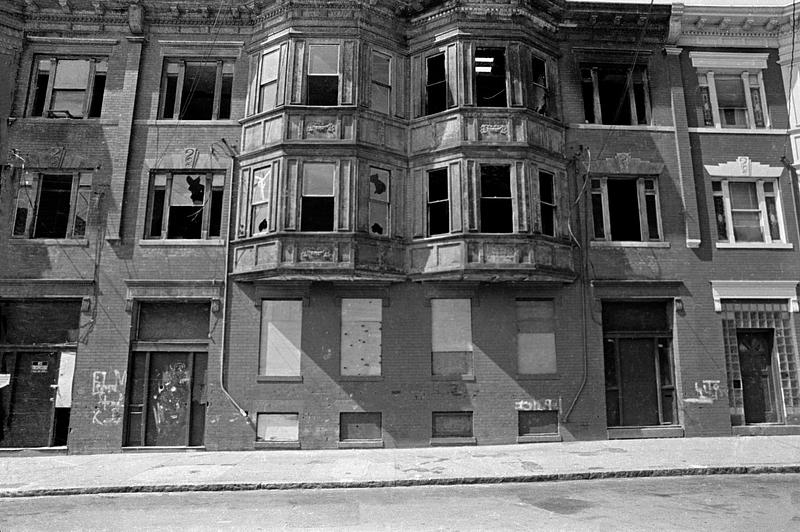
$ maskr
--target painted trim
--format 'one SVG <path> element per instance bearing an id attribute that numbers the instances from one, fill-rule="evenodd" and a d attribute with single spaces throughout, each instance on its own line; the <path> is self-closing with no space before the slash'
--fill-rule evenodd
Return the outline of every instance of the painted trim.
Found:
<path id="1" fill-rule="evenodd" d="M 797 289 L 798 281 L 785 280 L 781 281 L 754 280 L 750 281 L 730 280 L 710 280 L 715 312 L 722 312 L 722 299 L 784 299 L 789 301 L 790 310 L 795 313 L 800 312 L 800 306 L 798 302 Z"/>
<path id="2" fill-rule="evenodd" d="M 605 248 L 670 248 L 671 246 L 670 242 L 658 241 L 610 241 L 594 240 L 590 242 L 590 247 Z"/>
<path id="3" fill-rule="evenodd" d="M 750 135 L 770 135 L 783 136 L 788 133 L 788 129 L 780 129 L 758 128 L 751 129 L 741 128 L 719 128 L 708 126 L 704 127 L 691 127 L 687 128 L 690 133 L 719 134 Z"/>
<path id="4" fill-rule="evenodd" d="M 724 178 L 739 177 L 772 178 L 776 179 L 780 177 L 784 170 L 784 166 L 772 166 L 753 161 L 748 156 L 740 156 L 736 160 L 714 165 L 703 165 L 710 177 L 720 177 Z"/>
<path id="5" fill-rule="evenodd" d="M 767 69 L 767 61 L 769 54 L 765 53 L 738 53 L 706 52 L 692 51 L 689 54 L 693 67 L 698 68 L 721 69 L 730 69 L 740 71 L 748 70 Z"/>
<path id="6" fill-rule="evenodd" d="M 726 242 L 716 242 L 715 247 L 719 249 L 786 249 L 790 250 L 793 249 L 793 244 L 784 242 L 761 243 L 745 242 L 736 243 Z"/>

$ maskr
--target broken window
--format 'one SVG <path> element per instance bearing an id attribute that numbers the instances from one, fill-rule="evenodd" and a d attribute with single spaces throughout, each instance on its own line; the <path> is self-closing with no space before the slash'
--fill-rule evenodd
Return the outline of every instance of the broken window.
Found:
<path id="1" fill-rule="evenodd" d="M 509 165 L 480 165 L 481 178 L 480 221 L 480 231 L 484 233 L 511 233 L 513 228 L 513 213 Z"/>
<path id="2" fill-rule="evenodd" d="M 146 229 L 146 239 L 196 239 L 217 238 L 221 237 L 222 206 L 224 190 L 224 174 L 209 172 L 167 172 L 154 174 L 151 178 Z"/>
<path id="3" fill-rule="evenodd" d="M 340 370 L 342 376 L 381 376 L 382 336 L 382 299 L 354 299 L 342 298 L 341 303 L 341 319 Z"/>
<path id="4" fill-rule="evenodd" d="M 449 181 L 447 167 L 428 171 L 428 196 L 427 207 L 428 235 L 431 236 L 449 233 L 450 229 Z"/>
<path id="5" fill-rule="evenodd" d="M 250 234 L 253 235 L 264 233 L 270 230 L 270 202 L 272 191 L 272 167 L 255 169 L 253 172 L 251 198 L 251 223 Z"/>
<path id="6" fill-rule="evenodd" d="M 259 365 L 259 375 L 281 377 L 300 377 L 301 371 L 302 300 L 263 300 L 261 306 L 261 331 Z"/>
<path id="7" fill-rule="evenodd" d="M 159 118 L 164 119 L 197 120 L 206 120 L 229 119 L 231 115 L 231 102 L 233 78 L 233 62 L 220 60 L 212 61 L 168 60 L 164 63 L 159 111 Z"/>
<path id="8" fill-rule="evenodd" d="M 785 233 L 778 190 L 778 181 L 770 179 L 760 179 L 755 181 L 735 180 L 712 181 L 712 188 L 718 240 L 722 242 L 738 243 L 759 242 L 764 243 L 785 242 Z"/>
<path id="9" fill-rule="evenodd" d="M 259 72 L 258 91 L 258 101 L 257 108 L 258 112 L 268 111 L 274 108 L 276 104 L 278 86 L 279 64 L 280 53 L 278 49 L 262 54 Z"/>
<path id="10" fill-rule="evenodd" d="M 518 436 L 533 436 L 545 434 L 559 434 L 558 415 L 558 410 L 534 410 L 530 411 L 518 411 Z"/>
<path id="11" fill-rule="evenodd" d="M 256 424 L 256 441 L 273 442 L 295 442 L 299 441 L 299 413 L 258 413 Z"/>
<path id="12" fill-rule="evenodd" d="M 379 412 L 350 412 L 346 413 L 342 412 L 340 415 L 340 424 L 339 441 L 378 441 L 382 440 L 382 414 Z"/>
<path id="13" fill-rule="evenodd" d="M 501 48 L 476 48 L 474 63 L 475 77 L 476 105 L 480 107 L 507 107 L 505 51 Z"/>
<path id="14" fill-rule="evenodd" d="M 556 357 L 554 304 L 553 300 L 516 300 L 517 324 L 517 372 L 521 375 L 544 374 L 553 374 L 557 372 Z"/>
<path id="15" fill-rule="evenodd" d="M 676 422 L 676 408 L 673 364 L 670 343 L 671 334 L 667 314 L 667 304 L 663 302 L 635 302 L 603 302 L 604 364 L 606 390 L 607 426 L 647 426 L 671 424 Z"/>
<path id="16" fill-rule="evenodd" d="M 309 46 L 309 58 L 307 82 L 307 104 L 313 106 L 334 106 L 339 104 L 339 46 L 334 44 L 317 44 Z"/>
<path id="17" fill-rule="evenodd" d="M 553 116 L 553 109 L 551 109 L 551 102 L 552 98 L 550 93 L 547 72 L 547 64 L 546 60 L 535 56 L 532 58 L 531 69 L 532 75 L 530 97 L 532 101 L 529 105 L 532 107 L 535 112 L 548 116 Z"/>
<path id="18" fill-rule="evenodd" d="M 749 129 L 770 127 L 770 120 L 766 105 L 766 93 L 764 88 L 763 73 L 767 66 L 767 54 L 719 53 L 691 52 L 690 57 L 693 65 L 697 70 L 700 95 L 698 114 L 704 126 L 723 128 L 736 128 Z"/>
<path id="19" fill-rule="evenodd" d="M 12 237 L 27 238 L 85 238 L 90 208 L 92 174 L 83 172 L 78 174 L 40 174 L 33 176 L 25 175 L 17 192 L 12 232 Z"/>
<path id="20" fill-rule="evenodd" d="M 650 125 L 651 113 L 647 71 L 644 66 L 629 67 L 608 65 L 608 66 L 581 67 L 582 85 L 585 116 L 586 123 L 621 125 Z"/>
<path id="21" fill-rule="evenodd" d="M 432 438 L 473 438 L 473 416 L 472 412 L 432 412 Z"/>
<path id="22" fill-rule="evenodd" d="M 336 165 L 332 163 L 305 163 L 303 167 L 302 188 L 301 223 L 301 231 L 333 231 L 335 216 L 335 175 Z"/>
<path id="23" fill-rule="evenodd" d="M 554 174 L 544 171 L 539 171 L 539 197 L 541 224 L 541 230 L 542 234 L 550 236 L 555 236 L 556 217 L 556 207 Z"/>
<path id="24" fill-rule="evenodd" d="M 369 230 L 370 234 L 378 236 L 390 237 L 390 172 L 379 168 L 370 167 L 369 186 L 370 193 L 368 206 L 369 212 L 368 216 Z"/>
<path id="25" fill-rule="evenodd" d="M 449 107 L 447 90 L 446 69 L 446 62 L 445 53 L 440 53 L 426 58 L 426 97 L 425 114 L 429 115 L 443 111 Z"/>
<path id="26" fill-rule="evenodd" d="M 35 67 L 32 82 L 32 90 L 29 102 L 29 115 L 36 117 L 59 118 L 97 118 L 101 115 L 108 65 L 107 58 L 62 58 L 37 56 L 34 61 Z"/>
<path id="27" fill-rule="evenodd" d="M 390 112 L 391 92 L 391 57 L 385 54 L 373 50 L 372 55 L 371 89 L 370 96 L 370 108 L 376 111 L 388 114 Z"/>
<path id="28" fill-rule="evenodd" d="M 471 316 L 471 299 L 431 299 L 432 334 L 432 375 L 457 378 L 474 376 Z"/>
<path id="29" fill-rule="evenodd" d="M 650 178 L 596 178 L 591 180 L 591 189 L 594 235 L 594 240 L 621 241 L 657 241 L 661 239 L 660 208 L 658 198 L 657 180 Z"/>

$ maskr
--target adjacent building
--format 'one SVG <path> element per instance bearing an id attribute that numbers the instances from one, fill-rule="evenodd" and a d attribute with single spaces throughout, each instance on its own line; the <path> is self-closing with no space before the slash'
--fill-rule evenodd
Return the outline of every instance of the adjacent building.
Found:
<path id="1" fill-rule="evenodd" d="M 157 447 L 214 449 L 384 447 L 518 443 L 588 439 L 796 433 L 800 430 L 800 374 L 796 327 L 800 270 L 797 188 L 798 86 L 791 8 L 731 9 L 533 0 L 391 1 L 259 0 L 224 3 L 171 0 L 16 0 L 0 8 L 0 62 L 11 74 L 0 99 L 0 214 L 0 447 L 101 453 Z"/>

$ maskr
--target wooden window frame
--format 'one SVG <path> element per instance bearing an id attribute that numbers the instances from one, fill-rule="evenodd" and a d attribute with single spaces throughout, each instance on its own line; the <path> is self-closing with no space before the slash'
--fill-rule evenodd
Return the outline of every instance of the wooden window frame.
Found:
<path id="1" fill-rule="evenodd" d="M 307 58 L 305 72 L 306 79 L 305 88 L 305 105 L 312 107 L 330 107 L 340 105 L 342 94 L 342 81 L 343 77 L 342 68 L 343 59 L 342 55 L 343 51 L 343 46 L 341 42 L 330 42 L 324 41 L 322 42 L 309 42 L 306 47 Z M 336 73 L 337 81 L 337 93 L 336 102 L 332 104 L 311 104 L 309 96 L 310 86 L 309 80 L 313 77 L 332 77 L 332 74 L 315 74 L 311 72 L 311 66 L 312 48 L 321 46 L 332 46 L 336 47 L 337 53 L 337 69 Z"/>
<path id="2" fill-rule="evenodd" d="M 594 219 L 592 240 L 597 241 L 620 242 L 630 242 L 622 240 L 614 239 L 611 233 L 611 217 L 609 205 L 608 180 L 635 180 L 637 190 L 640 240 L 633 242 L 663 242 L 664 236 L 660 204 L 659 181 L 656 177 L 649 176 L 635 177 L 607 177 L 591 177 L 590 192 L 593 206 L 596 196 L 600 196 L 602 203 L 602 218 L 603 235 L 597 235 L 597 220 Z M 658 232 L 658 238 L 652 238 L 649 233 L 649 220 L 646 200 L 647 196 L 655 197 L 656 219 L 656 225 Z M 653 189 L 647 189 L 645 181 L 653 181 Z M 599 183 L 599 187 L 595 186 Z"/>
<path id="3" fill-rule="evenodd" d="M 593 89 L 593 124 L 614 125 L 648 126 L 652 124 L 652 108 L 650 96 L 650 88 L 648 70 L 645 65 L 635 65 L 634 67 L 611 64 L 601 64 L 581 65 L 580 71 L 590 70 L 590 76 Z M 627 97 L 629 101 L 630 124 L 615 124 L 604 120 L 602 113 L 602 107 L 600 93 L 600 82 L 599 71 L 609 69 L 626 70 L 630 80 Z M 635 88 L 636 82 L 635 77 L 637 70 L 641 75 L 640 81 L 643 86 L 643 103 L 645 114 L 644 123 L 640 123 L 636 103 Z M 619 102 L 614 102 L 616 108 Z"/>
<path id="4" fill-rule="evenodd" d="M 28 239 L 51 238 L 51 237 L 36 237 L 37 222 L 39 217 L 40 200 L 44 176 L 70 176 L 71 182 L 68 221 L 64 236 L 57 239 L 82 239 L 86 237 L 92 200 L 91 195 L 93 174 L 89 172 L 41 171 L 36 173 L 34 177 L 24 177 L 18 187 L 14 205 L 14 222 L 12 222 L 11 237 L 17 239 Z M 78 200 L 82 197 L 86 197 L 86 218 L 83 233 L 76 233 L 76 219 L 78 212 Z M 28 208 L 24 228 L 20 233 L 16 229 L 17 210 L 24 205 Z"/>
<path id="5" fill-rule="evenodd" d="M 426 212 L 426 236 L 430 237 L 449 234 L 452 228 L 451 198 L 452 192 L 450 189 L 450 178 L 449 165 L 432 168 L 425 170 Z M 447 202 L 448 222 L 448 229 L 444 232 L 432 234 L 430 224 L 431 217 L 430 215 L 431 205 L 443 204 Z M 435 200 L 431 201 L 430 196 L 430 179 L 431 173 L 444 170 L 444 180 L 445 178 L 448 193 L 446 199 Z"/>
<path id="6" fill-rule="evenodd" d="M 181 169 L 168 171 L 155 171 L 151 173 L 149 182 L 144 239 L 149 240 L 196 240 L 194 239 L 170 239 L 168 235 L 172 185 L 175 175 L 188 176 L 195 175 L 204 177 L 204 196 L 202 208 L 201 237 L 197 240 L 215 240 L 224 238 L 225 224 L 224 212 L 221 214 L 219 236 L 209 236 L 213 191 L 222 191 L 220 208 L 224 210 L 226 189 L 225 182 L 227 177 L 225 171 L 205 170 L 194 171 Z M 154 208 L 154 200 L 156 189 L 162 189 L 161 185 L 156 184 L 157 176 L 165 176 L 163 207 L 159 236 L 152 236 Z M 214 186 L 215 178 L 222 178 L 222 184 Z"/>
<path id="7" fill-rule="evenodd" d="M 712 198 L 722 198 L 724 222 L 728 239 L 718 241 L 745 246 L 756 244 L 771 244 L 786 243 L 787 239 L 779 183 L 778 179 L 762 178 L 758 179 L 738 178 L 727 178 L 712 180 Z M 734 210 L 731 205 L 729 186 L 731 182 L 738 183 L 751 183 L 755 184 L 758 201 L 758 209 L 745 210 L 736 208 L 735 211 L 748 212 L 758 212 L 762 238 L 760 242 L 736 241 L 733 223 L 733 216 Z M 767 206 L 767 198 L 774 198 L 777 221 L 780 235 L 780 239 L 773 239 L 769 222 L 769 210 Z M 771 183 L 773 189 L 771 193 L 764 190 L 764 184 Z M 720 190 L 715 190 L 715 182 L 720 184 Z M 715 204 L 715 216 L 720 216 Z"/>
<path id="8" fill-rule="evenodd" d="M 108 76 L 108 57 L 102 56 L 60 55 L 54 54 L 36 54 L 33 59 L 33 66 L 27 106 L 27 116 L 32 117 L 55 118 L 89 119 L 102 117 L 102 109 L 99 116 L 89 116 L 93 104 L 94 92 L 94 86 L 97 80 L 97 74 L 103 72 Z M 52 98 L 59 61 L 74 61 L 77 60 L 87 61 L 89 65 L 87 84 L 84 90 L 82 116 L 73 116 L 67 112 L 66 116 L 62 116 L 62 111 L 52 108 Z M 41 114 L 34 115 L 35 97 L 41 62 L 49 60 L 50 64 L 48 72 L 48 81 L 45 92 Z M 105 64 L 105 70 L 98 70 L 98 66 Z M 100 97 L 104 101 L 105 89 Z"/>
<path id="9" fill-rule="evenodd" d="M 377 238 L 391 238 L 392 234 L 391 228 L 392 224 L 391 208 L 392 176 L 391 170 L 375 166 L 370 166 L 369 169 L 370 176 L 374 175 L 374 171 L 386 172 L 386 177 L 385 189 L 386 199 L 384 200 L 374 196 L 371 185 L 368 203 L 368 230 L 370 235 Z M 383 235 L 372 231 L 372 223 L 375 219 L 372 214 L 374 205 L 385 206 L 387 215 L 386 216 L 385 225 Z"/>
<path id="10" fill-rule="evenodd" d="M 235 76 L 235 65 L 233 59 L 213 58 L 171 58 L 164 58 L 163 63 L 159 98 L 158 120 L 196 120 L 200 121 L 219 120 L 228 120 L 232 117 L 219 119 L 221 105 L 223 76 L 230 75 L 232 84 Z M 207 119 L 186 119 L 181 116 L 186 109 L 182 100 L 186 66 L 189 63 L 216 63 L 216 76 L 214 90 L 214 99 L 211 118 Z M 167 95 L 167 81 L 169 76 L 168 69 L 171 64 L 176 64 L 178 69 L 172 113 L 170 117 L 165 118 Z M 231 93 L 231 101 L 228 105 L 232 112 L 233 96 Z M 225 72 L 227 66 L 232 72 Z"/>
<path id="11" fill-rule="evenodd" d="M 708 96 L 711 114 L 710 124 L 708 115 L 704 116 L 704 125 L 718 129 L 768 129 L 772 126 L 768 110 L 762 69 L 732 69 L 719 68 L 715 69 L 698 69 L 698 81 L 702 96 Z M 740 76 L 743 85 L 745 100 L 747 124 L 743 128 L 735 125 L 729 126 L 723 123 L 723 119 L 719 103 L 716 83 L 719 76 Z M 753 96 L 754 90 L 759 96 L 761 126 L 759 124 L 759 118 Z"/>
<path id="12" fill-rule="evenodd" d="M 374 111 L 392 116 L 394 111 L 393 98 L 394 73 L 395 59 L 392 54 L 384 52 L 379 50 L 373 49 L 370 55 L 370 64 L 371 68 L 370 77 L 370 98 L 369 107 Z M 380 56 L 388 60 L 388 69 L 389 83 L 387 84 L 375 79 L 374 74 L 375 55 Z M 373 103 L 373 93 L 376 86 L 386 89 L 387 93 L 387 110 L 383 110 L 377 109 Z"/>

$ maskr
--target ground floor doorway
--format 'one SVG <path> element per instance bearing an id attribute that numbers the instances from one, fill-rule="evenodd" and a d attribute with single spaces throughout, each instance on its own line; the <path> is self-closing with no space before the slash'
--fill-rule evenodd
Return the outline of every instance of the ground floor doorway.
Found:
<path id="1" fill-rule="evenodd" d="M 777 423 L 780 419 L 780 413 L 777 407 L 778 401 L 773 362 L 773 345 L 774 329 L 759 331 L 745 330 L 737 330 L 737 346 L 741 379 L 740 384 L 741 388 L 745 423 L 749 424 L 758 423 Z"/>

